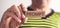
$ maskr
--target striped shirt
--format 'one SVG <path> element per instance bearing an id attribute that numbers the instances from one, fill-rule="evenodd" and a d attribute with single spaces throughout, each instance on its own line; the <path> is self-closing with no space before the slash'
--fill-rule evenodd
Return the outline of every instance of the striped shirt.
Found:
<path id="1" fill-rule="evenodd" d="M 58 12 L 54 12 L 54 13 L 45 19 L 43 19 L 40 17 L 28 17 L 28 18 L 27 22 L 23 24 L 20 28 L 60 28 L 60 13 Z"/>

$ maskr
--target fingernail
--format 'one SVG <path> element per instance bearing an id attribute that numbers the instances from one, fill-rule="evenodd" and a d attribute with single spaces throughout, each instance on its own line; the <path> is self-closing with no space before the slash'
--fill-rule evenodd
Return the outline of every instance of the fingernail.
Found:
<path id="1" fill-rule="evenodd" d="M 20 24 L 21 22 L 21 20 L 17 20 L 19 21 Z"/>
<path id="2" fill-rule="evenodd" d="M 21 19 L 19 22 L 21 23 Z"/>
<path id="3" fill-rule="evenodd" d="M 21 16 L 24 18 L 25 18 L 25 15 Z"/>
<path id="4" fill-rule="evenodd" d="M 18 17 L 17 20 L 20 24 L 21 22 L 21 21 Z"/>

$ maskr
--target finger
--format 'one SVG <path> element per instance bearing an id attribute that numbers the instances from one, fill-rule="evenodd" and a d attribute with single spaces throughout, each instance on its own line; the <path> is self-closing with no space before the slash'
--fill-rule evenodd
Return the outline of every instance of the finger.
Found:
<path id="1" fill-rule="evenodd" d="M 28 18 L 23 14 L 22 15 L 22 19 L 21 17 L 22 23 L 26 23 Z"/>
<path id="2" fill-rule="evenodd" d="M 8 16 L 10 16 L 18 22 L 21 23 L 21 19 L 20 19 L 13 13 L 9 13 Z"/>
<path id="3" fill-rule="evenodd" d="M 20 12 L 17 6 L 15 5 L 14 5 L 9 8 L 11 12 L 14 12 L 18 18 L 20 16 Z"/>
<path id="4" fill-rule="evenodd" d="M 5 12 L 2 17 L 1 22 L 2 23 L 6 21 L 8 17 L 7 14 L 10 12 Z"/>
<path id="5" fill-rule="evenodd" d="M 22 24 L 26 22 L 27 20 L 27 19 L 21 9 L 21 8 L 20 6 L 21 16 Z"/>
<path id="6" fill-rule="evenodd" d="M 21 7 L 22 11 L 25 12 L 27 11 L 27 8 L 23 5 L 25 4 L 20 4 L 19 7 Z"/>

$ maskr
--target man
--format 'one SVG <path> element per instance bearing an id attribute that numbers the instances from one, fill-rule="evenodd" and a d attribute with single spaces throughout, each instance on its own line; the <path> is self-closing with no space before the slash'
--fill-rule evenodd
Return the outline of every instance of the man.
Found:
<path id="1" fill-rule="evenodd" d="M 60 26 L 59 22 L 60 24 L 59 20 L 60 20 L 59 16 L 60 17 L 59 13 L 55 13 L 53 9 L 49 8 L 49 4 L 50 0 L 32 0 L 32 2 L 31 6 L 30 6 L 26 9 L 23 5 L 22 3 L 19 7 L 18 5 L 18 7 L 14 5 L 5 12 L 2 18 L 1 24 L 0 27 L 3 28 L 19 28 L 17 27 L 24 28 L 60 28 L 59 26 Z M 23 12 L 27 12 L 27 9 L 29 11 L 33 11 L 40 12 L 41 13 L 40 17 L 33 17 L 35 18 L 31 17 L 33 18 L 29 17 L 31 18 L 28 17 L 28 21 L 26 18 L 26 16 L 24 16 Z M 26 23 L 25 24 L 26 19 L 27 21 Z M 23 24 L 23 25 L 22 26 L 22 24 Z"/>

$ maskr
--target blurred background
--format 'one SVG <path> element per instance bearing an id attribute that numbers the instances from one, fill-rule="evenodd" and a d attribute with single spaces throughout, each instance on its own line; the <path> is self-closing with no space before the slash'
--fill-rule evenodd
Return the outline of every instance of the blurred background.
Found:
<path id="1" fill-rule="evenodd" d="M 3 14 L 7 9 L 13 5 L 16 5 L 17 6 L 21 4 L 22 2 L 24 4 L 26 8 L 31 4 L 31 0 L 0 0 L 0 20 L 1 22 L 1 18 Z M 49 7 L 53 9 L 57 12 L 60 12 L 60 0 L 51 0 Z"/>

